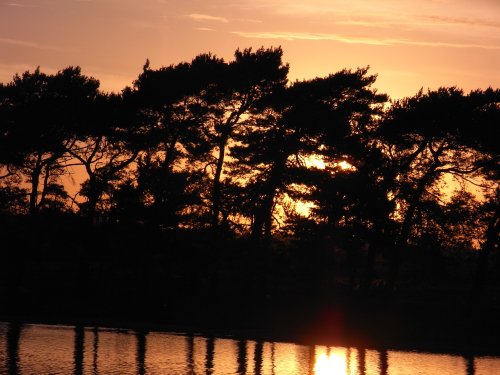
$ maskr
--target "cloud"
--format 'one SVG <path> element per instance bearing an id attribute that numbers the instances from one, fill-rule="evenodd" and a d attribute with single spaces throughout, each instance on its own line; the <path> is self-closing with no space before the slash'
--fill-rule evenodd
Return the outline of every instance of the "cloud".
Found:
<path id="1" fill-rule="evenodd" d="M 340 0 L 311 0 L 306 2 L 297 0 L 232 0 L 233 6 L 248 11 L 257 11 L 272 14 L 279 19 L 306 18 L 308 22 L 313 22 L 317 24 L 334 24 L 338 25 L 385 28 L 387 27 L 396 28 L 420 27 L 426 29 L 433 27 L 451 27 L 456 26 L 462 29 L 468 28 L 474 32 L 476 27 L 487 27 L 500 28 L 500 23 L 495 16 L 500 8 L 500 2 L 496 0 L 476 0 L 472 2 L 468 0 L 421 0 L 416 9 L 409 1 L 393 0 L 364 1 Z"/>
<path id="2" fill-rule="evenodd" d="M 263 21 L 262 20 L 254 19 L 238 19 L 236 20 L 240 22 L 251 23 L 263 23 Z"/>
<path id="3" fill-rule="evenodd" d="M 200 28 L 195 28 L 196 30 L 203 31 L 215 31 L 215 29 L 203 27 L 198 27 Z"/>
<path id="4" fill-rule="evenodd" d="M 209 21 L 227 23 L 229 22 L 227 18 L 215 16 L 203 14 L 194 13 L 192 14 L 187 14 L 186 17 L 191 19 L 195 21 Z"/>
<path id="5" fill-rule="evenodd" d="M 372 38 L 352 37 L 343 36 L 338 34 L 322 33 L 312 33 L 290 32 L 241 32 L 235 31 L 234 34 L 247 38 L 270 39 L 282 39 L 290 41 L 299 40 L 324 41 L 324 40 L 335 41 L 346 43 L 355 44 L 387 45 L 391 45 L 393 41 Z"/>
<path id="6" fill-rule="evenodd" d="M 0 44 L 6 44 L 24 47 L 37 49 L 46 50 L 51 50 L 56 51 L 60 50 L 60 48 L 53 46 L 27 41 L 21 40 L 8 38 L 4 38 L 0 37 Z"/>
<path id="7" fill-rule="evenodd" d="M 477 19 L 454 17 L 433 16 L 423 15 L 405 19 L 393 17 L 392 19 L 384 19 L 380 17 L 377 19 L 367 17 L 355 19 L 351 18 L 343 20 L 336 20 L 334 24 L 341 26 L 356 26 L 377 28 L 400 27 L 406 27 L 413 26 L 422 27 L 445 26 L 472 26 L 487 27 L 500 28 L 500 22 L 483 19 Z"/>
<path id="8" fill-rule="evenodd" d="M 401 40 L 396 43 L 398 44 L 402 44 L 420 46 L 434 47 L 461 48 L 470 48 L 481 49 L 496 50 L 500 50 L 500 45 L 481 44 L 469 43 L 459 43 L 437 42 L 417 41 L 405 40 Z"/>
<path id="9" fill-rule="evenodd" d="M 457 17 L 435 16 L 420 16 L 424 19 L 427 19 L 431 21 L 435 22 L 439 24 L 459 25 L 482 26 L 489 27 L 500 28 L 500 22 L 485 19 L 462 17 Z"/>
<path id="10" fill-rule="evenodd" d="M 483 44 L 459 43 L 417 41 L 403 38 L 399 39 L 393 38 L 375 38 L 351 36 L 329 33 L 313 33 L 291 32 L 242 32 L 236 31 L 232 33 L 245 38 L 266 39 L 281 39 L 291 41 L 299 40 L 320 41 L 333 41 L 350 44 L 359 44 L 385 46 L 402 45 L 408 45 L 430 47 L 467 48 L 494 49 L 500 49 L 500 46 Z"/>
<path id="11" fill-rule="evenodd" d="M 5 5 L 7 5 L 12 7 L 23 8 L 33 8 L 37 6 L 35 5 L 30 4 L 14 3 L 9 3 Z"/>

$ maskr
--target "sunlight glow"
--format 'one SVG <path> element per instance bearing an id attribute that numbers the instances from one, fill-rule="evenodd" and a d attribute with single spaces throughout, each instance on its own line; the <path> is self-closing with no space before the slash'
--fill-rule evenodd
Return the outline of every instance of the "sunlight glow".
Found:
<path id="1" fill-rule="evenodd" d="M 320 155 L 313 155 L 310 157 L 306 158 L 305 163 L 308 169 L 309 168 L 314 168 L 321 169 L 325 169 L 326 165 L 326 164 Z"/>
<path id="2" fill-rule="evenodd" d="M 305 163 L 308 168 L 326 169 L 327 164 L 321 155 L 314 155 L 313 153 L 313 155 L 305 159 Z M 333 166 L 337 167 L 337 166 L 341 168 L 343 170 L 355 170 L 355 167 L 343 159 L 342 161 L 337 162 L 333 163 Z"/>
<path id="3" fill-rule="evenodd" d="M 336 353 L 332 353 L 328 354 L 323 353 L 317 357 L 316 362 L 314 369 L 314 375 L 347 375 L 347 366 L 346 359 L 342 356 Z"/>
<path id="4" fill-rule="evenodd" d="M 345 161 L 342 161 L 338 163 L 338 167 L 339 165 L 342 170 L 351 170 L 355 169 L 352 165 Z"/>

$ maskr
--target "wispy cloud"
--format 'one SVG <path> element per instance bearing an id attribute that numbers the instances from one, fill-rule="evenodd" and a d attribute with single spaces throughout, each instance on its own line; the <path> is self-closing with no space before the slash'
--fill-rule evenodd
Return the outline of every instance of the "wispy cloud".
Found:
<path id="1" fill-rule="evenodd" d="M 196 30 L 203 31 L 215 31 L 215 29 L 203 27 L 197 27 L 199 28 L 195 28 Z"/>
<path id="2" fill-rule="evenodd" d="M 340 26 L 356 26 L 376 28 L 396 28 L 419 27 L 427 28 L 432 27 L 440 27 L 445 26 L 456 27 L 467 26 L 500 28 L 500 22 L 496 22 L 491 20 L 483 19 L 459 18 L 422 15 L 418 16 L 409 17 L 405 19 L 394 17 L 391 19 L 384 19 L 380 16 L 378 19 L 367 17 L 352 18 L 335 20 L 334 23 Z"/>
<path id="3" fill-rule="evenodd" d="M 489 27 L 500 28 L 500 22 L 486 19 L 463 17 L 458 17 L 436 16 L 421 16 L 421 18 L 428 20 L 435 23 L 442 24 L 457 25 L 480 26 Z"/>
<path id="4" fill-rule="evenodd" d="M 36 5 L 30 4 L 14 3 L 9 3 L 5 5 L 7 5 L 12 7 L 23 8 L 32 8 L 36 7 Z"/>
<path id="5" fill-rule="evenodd" d="M 247 38 L 268 39 L 282 39 L 290 41 L 299 40 L 326 41 L 324 40 L 343 42 L 343 43 L 358 44 L 385 45 L 390 45 L 394 42 L 391 40 L 387 40 L 371 38 L 355 37 L 350 37 L 339 35 L 340 34 L 322 33 L 284 32 L 243 32 L 235 31 L 234 34 Z"/>
<path id="6" fill-rule="evenodd" d="M 500 46 L 496 45 L 461 43 L 434 42 L 413 40 L 409 39 L 383 38 L 376 38 L 351 36 L 329 33 L 315 33 L 293 32 L 242 32 L 236 31 L 232 33 L 245 38 L 264 39 L 279 39 L 291 41 L 299 40 L 320 41 L 333 41 L 350 44 L 359 44 L 384 46 L 403 45 L 409 45 L 429 47 L 467 48 L 496 49 L 500 49 Z"/>
<path id="7" fill-rule="evenodd" d="M 404 28 L 416 26 L 432 26 L 436 25 L 436 22 L 411 19 L 402 20 L 394 17 L 392 19 L 388 19 L 368 17 L 361 17 L 357 18 L 342 19 L 335 20 L 335 25 L 344 26 L 359 26 L 369 28 Z"/>
<path id="8" fill-rule="evenodd" d="M 216 22 L 229 23 L 228 19 L 227 19 L 223 17 L 215 16 L 204 14 L 193 13 L 191 14 L 187 14 L 186 17 L 191 19 L 195 21 L 209 21 Z"/>
<path id="9" fill-rule="evenodd" d="M 497 14 L 500 7 L 498 0 L 476 0 L 472 2 L 465 0 L 420 0 L 418 8 L 420 12 L 416 13 L 408 1 L 394 0 L 363 1 L 341 0 L 311 0 L 306 2 L 295 0 L 232 0 L 233 6 L 248 11 L 255 11 L 271 14 L 280 19 L 287 18 L 306 18 L 311 21 L 312 17 L 317 21 L 340 25 L 370 27 L 401 27 L 405 28 L 413 26 L 427 28 L 435 26 L 484 27 L 500 28 Z"/>
<path id="10" fill-rule="evenodd" d="M 62 50 L 59 48 L 54 46 L 42 44 L 40 43 L 22 40 L 8 38 L 4 38 L 0 37 L 0 44 L 6 44 L 24 47 L 37 49 L 46 50 L 50 50 L 57 51 Z"/>
<path id="11" fill-rule="evenodd" d="M 472 48 L 481 49 L 496 50 L 500 50 L 500 45 L 483 44 L 467 43 L 459 43 L 437 42 L 419 41 L 405 40 L 401 40 L 394 44 L 402 44 L 420 46 L 434 47 L 457 48 L 464 48 L 468 49 Z"/>
<path id="12" fill-rule="evenodd" d="M 248 23 L 263 23 L 263 21 L 262 20 L 254 19 L 237 19 L 236 21 Z"/>

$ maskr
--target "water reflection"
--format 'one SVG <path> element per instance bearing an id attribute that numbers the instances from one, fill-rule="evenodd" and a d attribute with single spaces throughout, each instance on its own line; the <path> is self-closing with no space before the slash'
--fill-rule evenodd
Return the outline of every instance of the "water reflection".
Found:
<path id="1" fill-rule="evenodd" d="M 359 367 L 359 371 L 360 375 L 366 375 L 366 349 L 363 348 L 358 351 L 359 358 L 358 359 Z"/>
<path id="2" fill-rule="evenodd" d="M 254 364 L 254 369 L 255 375 L 262 375 L 263 357 L 263 343 L 258 341 L 255 345 L 254 358 L 255 366 Z"/>
<path id="3" fill-rule="evenodd" d="M 347 375 L 347 366 L 346 359 L 342 357 L 335 353 L 328 354 L 324 353 L 316 357 L 314 372 L 317 375 L 329 375 L 333 374 L 338 375 Z"/>
<path id="4" fill-rule="evenodd" d="M 380 366 L 379 364 L 380 370 L 380 375 L 388 375 L 388 354 L 387 350 L 381 350 L 379 353 L 379 360 Z"/>
<path id="5" fill-rule="evenodd" d="M 137 367 L 137 374 L 140 375 L 146 375 L 146 364 L 145 366 L 146 360 L 146 333 L 142 331 L 137 331 L 136 333 L 137 345 L 136 357 Z"/>
<path id="6" fill-rule="evenodd" d="M 474 375 L 475 373 L 474 356 L 469 354 L 465 356 L 466 366 L 466 375 Z"/>
<path id="7" fill-rule="evenodd" d="M 214 338 L 210 338 L 206 340 L 206 365 L 205 363 L 206 371 L 206 375 L 209 375 L 213 373 L 214 365 L 214 360 L 215 342 Z"/>
<path id="8" fill-rule="evenodd" d="M 194 358 L 194 338 L 191 334 L 186 337 L 187 341 L 187 367 L 188 371 L 187 374 L 190 375 L 194 375 L 195 373 Z"/>
<path id="9" fill-rule="evenodd" d="M 8 375 L 18 375 L 19 359 L 19 343 L 21 334 L 22 326 L 16 323 L 13 323 L 9 325 L 7 332 L 6 337 L 7 354 L 6 352 L 8 367 Z"/>
<path id="10" fill-rule="evenodd" d="M 84 346 L 85 334 L 83 326 L 78 326 L 73 330 L 75 331 L 74 356 L 74 375 L 83 375 Z"/>
<path id="11" fill-rule="evenodd" d="M 402 374 L 453 375 L 482 375 L 500 373 L 500 357 L 477 357 L 468 354 L 463 356 L 354 348 L 315 346 L 303 346 L 285 343 L 239 340 L 140 331 L 130 332 L 94 328 L 27 325 L 0 323 L 0 375 L 62 374 L 89 375 L 158 375 L 162 374 L 183 375 L 305 375 L 398 375 Z"/>
<path id="12" fill-rule="evenodd" d="M 237 370 L 237 374 L 242 374 L 242 375 L 246 374 L 246 364 L 247 360 L 246 356 L 247 346 L 247 342 L 242 340 L 241 340 L 237 342 L 237 347 L 238 353 L 237 358 L 238 366 Z"/>

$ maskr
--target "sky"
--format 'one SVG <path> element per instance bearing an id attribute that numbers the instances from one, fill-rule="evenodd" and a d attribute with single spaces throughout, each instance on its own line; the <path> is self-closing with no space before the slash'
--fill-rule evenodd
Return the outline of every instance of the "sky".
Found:
<path id="1" fill-rule="evenodd" d="M 246 0 L 0 0 L 0 82 L 9 82 L 15 74 L 40 67 L 43 72 L 54 73 L 68 66 L 81 66 L 84 74 L 98 78 L 104 91 L 119 91 L 133 83 L 148 57 L 153 69 L 190 60 L 198 54 L 209 52 L 230 61 L 236 49 L 281 46 L 284 51 L 284 61 L 290 64 L 290 77 L 292 81 L 324 76 L 342 69 L 370 66 L 370 72 L 379 75 L 374 87 L 395 99 L 413 95 L 420 89 L 435 89 L 441 86 L 457 86 L 466 90 L 500 86 L 500 0 Z"/>

